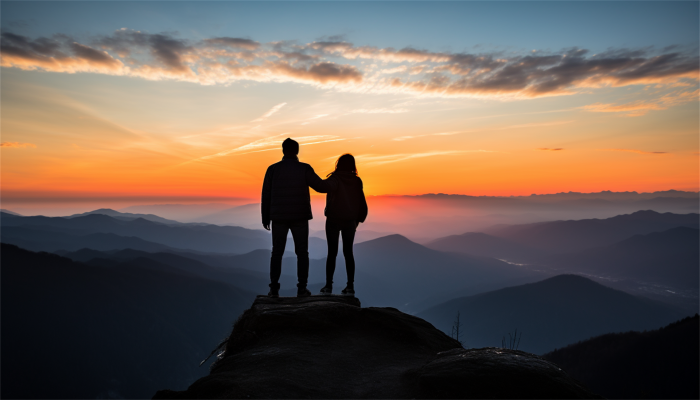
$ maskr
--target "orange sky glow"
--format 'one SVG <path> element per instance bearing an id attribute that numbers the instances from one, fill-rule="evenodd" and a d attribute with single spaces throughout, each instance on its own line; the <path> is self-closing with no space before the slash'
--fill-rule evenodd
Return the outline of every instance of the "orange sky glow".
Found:
<path id="1" fill-rule="evenodd" d="M 3 32 L 1 100 L 1 199 L 6 205 L 87 199 L 121 199 L 127 201 L 257 201 L 267 166 L 281 159 L 281 141 L 290 136 L 301 143 L 300 159 L 325 177 L 340 154 L 355 154 L 367 196 L 437 193 L 502 196 L 564 192 L 700 190 L 698 83 L 697 37 L 687 39 L 690 47 L 593 51 L 575 47 L 558 50 L 487 50 L 446 51 L 436 36 L 432 50 L 399 43 L 394 47 L 339 38 L 265 41 L 220 33 L 182 38 L 160 26 L 149 29 L 121 28 L 129 21 L 118 21 L 99 34 L 69 37 L 61 32 L 62 26 Z M 591 47 L 608 48 L 617 44 L 613 42 L 592 42 Z M 687 37 L 681 30 L 672 40 Z"/>

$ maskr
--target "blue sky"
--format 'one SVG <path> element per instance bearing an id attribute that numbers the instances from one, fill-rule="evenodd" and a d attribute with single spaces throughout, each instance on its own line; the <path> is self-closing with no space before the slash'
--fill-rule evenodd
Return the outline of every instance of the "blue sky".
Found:
<path id="1" fill-rule="evenodd" d="M 176 31 L 180 37 L 193 39 L 215 36 L 247 37 L 260 42 L 291 40 L 307 42 L 334 35 L 344 35 L 345 39 L 360 45 L 403 48 L 408 46 L 435 51 L 473 51 L 475 46 L 483 46 L 485 50 L 526 51 L 533 49 L 557 51 L 564 48 L 581 47 L 597 52 L 613 47 L 639 48 L 651 46 L 662 47 L 675 44 L 686 46 L 696 45 L 698 34 L 698 2 L 527 2 L 2 2 L 2 28 L 30 36 L 49 36 L 60 32 L 76 37 L 106 34 L 123 27 L 155 33 Z"/>

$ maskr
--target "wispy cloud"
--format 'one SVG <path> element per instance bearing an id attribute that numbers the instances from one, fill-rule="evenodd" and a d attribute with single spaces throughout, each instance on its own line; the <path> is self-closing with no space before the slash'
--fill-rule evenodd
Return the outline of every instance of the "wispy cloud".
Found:
<path id="1" fill-rule="evenodd" d="M 384 155 L 380 155 L 370 154 L 355 156 L 359 163 L 363 164 L 363 166 L 375 166 L 398 162 L 414 159 L 437 156 L 455 155 L 469 153 L 490 153 L 496 151 L 480 150 L 459 150 L 455 151 L 438 151 L 418 153 L 407 153 Z"/>
<path id="2" fill-rule="evenodd" d="M 307 119 L 307 121 L 302 123 L 301 125 L 307 125 L 311 123 L 312 121 L 317 120 L 328 116 L 331 114 L 320 114 L 313 117 Z"/>
<path id="3" fill-rule="evenodd" d="M 693 91 L 683 91 L 667 94 L 659 98 L 651 100 L 642 100 L 624 104 L 612 104 L 596 103 L 582 107 L 583 110 L 594 112 L 602 112 L 623 113 L 627 116 L 632 117 L 642 116 L 653 110 L 664 110 L 674 106 L 698 100 L 700 94 L 700 90 L 697 89 Z"/>
<path id="4" fill-rule="evenodd" d="M 38 147 L 34 144 L 30 143 L 9 142 L 2 142 L 1 144 L 0 142 L 0 147 L 7 148 L 34 148 Z"/>
<path id="5" fill-rule="evenodd" d="M 469 131 L 450 131 L 448 132 L 444 132 L 434 133 L 431 135 L 436 136 L 449 136 L 467 132 Z"/>
<path id="6" fill-rule="evenodd" d="M 566 149 L 562 148 L 539 148 L 536 150 L 545 151 L 562 151 Z"/>
<path id="7" fill-rule="evenodd" d="M 267 151 L 277 150 L 281 152 L 281 145 L 284 140 L 289 137 L 288 132 L 278 135 L 257 140 L 242 146 L 205 156 L 186 162 L 187 163 L 195 161 L 202 161 L 229 155 L 239 155 Z M 329 135 L 318 135 L 314 136 L 292 137 L 301 145 L 310 145 L 346 140 L 337 136 Z"/>
<path id="8" fill-rule="evenodd" d="M 287 104 L 286 101 L 285 103 L 281 103 L 276 105 L 273 107 L 267 112 L 260 117 L 250 122 L 258 122 L 262 121 L 271 116 L 277 112 Z"/>
<path id="9" fill-rule="evenodd" d="M 399 109 L 379 108 L 372 109 L 356 109 L 349 112 L 348 114 L 362 113 L 365 114 L 393 114 L 406 113 L 410 111 L 407 109 Z"/>
<path id="10" fill-rule="evenodd" d="M 153 80 L 176 80 L 194 82 L 205 85 L 228 84 L 239 81 L 276 82 L 293 82 L 365 93 L 406 93 L 414 96 L 455 97 L 527 98 L 573 94 L 580 90 L 609 86 L 646 85 L 666 85 L 673 87 L 697 82 L 699 69 L 696 54 L 675 49 L 652 50 L 620 49 L 592 55 L 587 50 L 578 48 L 546 54 L 537 53 L 504 56 L 498 53 L 464 53 L 436 52 L 412 48 L 397 49 L 360 46 L 344 41 L 321 41 L 303 44 L 282 40 L 263 44 L 249 38 L 215 37 L 198 40 L 181 39 L 172 34 L 143 32 L 124 28 L 84 44 L 58 31 L 55 36 L 31 38 L 6 31 L 2 33 L 2 52 L 0 65 L 6 67 L 69 73 L 87 72 L 138 77 Z M 593 105 L 589 111 L 613 110 L 607 105 Z M 396 113 L 385 109 L 357 111 L 375 113 Z M 365 67 L 357 59 L 374 61 Z"/>
<path id="11" fill-rule="evenodd" d="M 397 141 L 403 141 L 422 137 L 433 136 L 449 136 L 458 134 L 462 133 L 471 132 L 474 130 L 466 130 L 462 131 L 457 131 L 443 132 L 428 134 L 419 135 L 405 136 L 397 137 L 392 139 L 392 140 Z"/>
<path id="12" fill-rule="evenodd" d="M 634 149 L 598 149 L 598 151 L 603 151 L 624 152 L 628 152 L 640 154 L 651 155 L 657 155 L 670 154 L 669 152 L 659 151 L 646 151 Z"/>
<path id="13" fill-rule="evenodd" d="M 498 129 L 502 130 L 515 129 L 526 128 L 537 127 L 552 126 L 568 124 L 576 121 L 554 121 L 550 122 L 532 123 L 513 125 L 507 126 Z"/>

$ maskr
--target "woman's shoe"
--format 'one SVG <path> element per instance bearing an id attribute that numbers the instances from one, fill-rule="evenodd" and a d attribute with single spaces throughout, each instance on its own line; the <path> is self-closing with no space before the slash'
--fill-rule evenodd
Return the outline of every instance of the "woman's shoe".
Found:
<path id="1" fill-rule="evenodd" d="M 354 288 L 350 286 L 348 286 L 340 292 L 342 293 L 340 294 L 347 296 L 354 296 L 355 294 Z"/>
<path id="2" fill-rule="evenodd" d="M 323 295 L 328 295 L 332 294 L 332 286 L 330 285 L 326 285 L 320 290 L 320 294 Z"/>

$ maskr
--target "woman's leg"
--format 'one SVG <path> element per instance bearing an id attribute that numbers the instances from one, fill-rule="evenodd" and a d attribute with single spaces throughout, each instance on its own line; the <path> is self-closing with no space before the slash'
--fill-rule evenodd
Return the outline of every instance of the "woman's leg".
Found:
<path id="1" fill-rule="evenodd" d="M 345 260 L 347 275 L 347 283 L 348 287 L 352 288 L 354 287 L 355 265 L 353 250 L 353 246 L 356 228 L 353 220 L 343 225 L 345 225 L 342 230 L 343 248 L 343 253 Z"/>
<path id="2" fill-rule="evenodd" d="M 338 251 L 340 230 L 338 225 L 327 219 L 325 227 L 326 229 L 326 234 L 328 253 L 326 263 L 326 286 L 332 285 L 336 263 L 336 259 Z"/>

